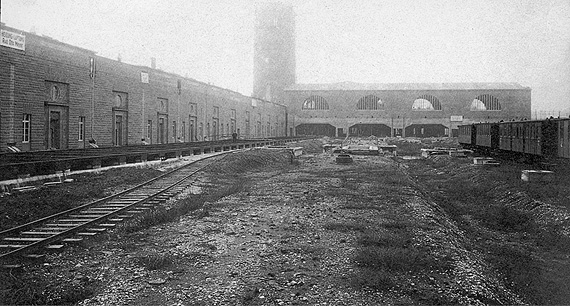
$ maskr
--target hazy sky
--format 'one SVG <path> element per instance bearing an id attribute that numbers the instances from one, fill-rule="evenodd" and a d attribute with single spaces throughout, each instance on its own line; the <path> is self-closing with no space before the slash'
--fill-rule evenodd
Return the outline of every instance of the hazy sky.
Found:
<path id="1" fill-rule="evenodd" d="M 532 88 L 533 109 L 557 110 L 570 108 L 570 0 L 292 0 L 296 14 L 296 29 L 297 83 L 326 83 L 347 81 L 369 83 L 419 82 L 516 82 Z M 149 66 L 151 56 L 156 58 L 158 68 L 238 91 L 247 95 L 251 95 L 253 74 L 253 25 L 256 0 L 2 0 L 1 20 L 9 26 L 46 35 L 61 41 L 95 51 L 102 56 L 114 58 L 120 53 L 124 62 Z"/>

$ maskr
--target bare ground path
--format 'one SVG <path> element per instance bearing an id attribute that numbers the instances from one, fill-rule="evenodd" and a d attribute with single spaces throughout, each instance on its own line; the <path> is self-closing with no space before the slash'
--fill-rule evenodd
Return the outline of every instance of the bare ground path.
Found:
<path id="1" fill-rule="evenodd" d="M 426 161 L 405 162 L 382 156 L 374 157 L 355 156 L 353 165 L 338 165 L 331 154 L 322 153 L 319 144 L 309 145 L 307 153 L 295 164 L 289 164 L 287 155 L 275 152 L 262 158 L 261 152 L 238 153 L 200 179 L 204 192 L 223 189 L 221 198 L 209 198 L 204 207 L 180 218 L 179 222 L 166 223 L 138 231 L 119 231 L 95 242 L 55 255 L 45 264 L 28 273 L 66 285 L 67 291 L 82 287 L 86 298 L 79 305 L 364 305 L 391 304 L 525 304 L 537 301 L 521 294 L 520 287 L 512 285 L 481 245 L 502 242 L 504 232 L 486 228 L 474 213 L 454 214 L 449 205 L 441 205 L 453 194 L 442 182 L 442 174 L 466 167 L 467 162 L 446 160 L 446 166 Z M 554 253 L 561 267 L 568 267 L 568 257 L 562 251 Z M 66 294 L 51 288 L 54 302 Z M 566 279 L 554 280 L 560 291 Z M 485 240 L 479 244 L 477 237 Z"/>

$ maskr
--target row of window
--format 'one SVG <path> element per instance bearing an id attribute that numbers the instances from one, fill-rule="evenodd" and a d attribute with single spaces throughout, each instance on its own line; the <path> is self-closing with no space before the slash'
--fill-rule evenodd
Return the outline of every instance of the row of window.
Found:
<path id="1" fill-rule="evenodd" d="M 198 121 L 196 116 L 190 116 L 190 123 L 189 130 L 191 137 L 190 141 L 195 141 L 202 135 L 209 137 L 217 137 L 221 133 L 227 136 L 237 132 L 236 115 L 236 110 L 232 108 L 231 113 L 230 123 L 220 124 L 218 119 L 219 113 L 215 110 L 219 107 L 215 107 L 214 116 L 212 124 L 212 129 L 210 129 L 210 123 L 207 123 L 206 134 L 204 135 L 203 127 L 203 123 L 199 122 L 199 127 L 195 125 Z M 23 114 L 22 123 L 22 143 L 30 143 L 31 139 L 31 130 L 32 114 Z M 116 145 L 121 143 L 122 134 L 118 130 L 122 128 L 122 116 L 116 116 L 114 142 Z M 78 141 L 85 141 L 85 116 L 80 116 L 78 122 Z M 145 134 L 147 140 L 152 140 L 152 133 L 153 121 L 148 119 Z M 186 121 L 182 121 L 180 140 L 186 141 L 187 137 L 187 130 Z M 166 122 L 165 118 L 159 118 L 158 134 L 162 134 L 165 132 L 165 126 Z M 178 130 L 176 121 L 172 121 L 172 135 L 174 139 L 178 139 Z M 246 129 L 246 133 L 249 134 L 250 118 L 250 112 L 246 111 L 246 118 L 245 123 Z M 268 134 L 272 132 L 270 116 L 266 126 Z M 261 114 L 257 114 L 258 118 L 257 124 L 261 126 Z M 166 139 L 161 135 L 160 143 L 165 143 Z M 280 122 L 276 121 L 273 128 L 277 128 Z M 121 118 L 119 125 L 117 118 Z"/>
<path id="2" fill-rule="evenodd" d="M 23 114 L 22 125 L 22 143 L 29 143 L 31 139 L 31 129 L 32 115 L 30 114 Z M 85 139 L 85 116 L 81 116 L 79 117 L 78 126 L 78 141 L 84 141 Z"/>
<path id="3" fill-rule="evenodd" d="M 488 94 L 476 96 L 469 108 L 473 111 L 496 111 L 501 110 L 501 105 L 496 97 Z M 412 103 L 412 110 L 431 110 L 435 111 L 442 110 L 441 104 L 437 97 L 427 94 L 419 97 Z M 357 110 L 383 110 L 385 106 L 384 102 L 378 97 L 374 95 L 368 95 L 359 99 L 356 105 Z M 313 95 L 304 100 L 302 107 L 303 110 L 329 110 L 329 105 L 325 98 L 317 95 Z"/>

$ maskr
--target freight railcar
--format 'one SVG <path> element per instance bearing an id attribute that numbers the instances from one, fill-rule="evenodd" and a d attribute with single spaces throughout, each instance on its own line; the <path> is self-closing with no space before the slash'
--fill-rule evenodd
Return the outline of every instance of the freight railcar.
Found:
<path id="1" fill-rule="evenodd" d="M 570 118 L 556 119 L 500 122 L 496 123 L 478 123 L 470 125 L 464 125 L 459 127 L 459 143 L 464 146 L 473 149 L 478 149 L 484 151 L 491 151 L 499 153 L 512 153 L 526 156 L 532 159 L 537 158 L 561 158 L 570 159 Z"/>

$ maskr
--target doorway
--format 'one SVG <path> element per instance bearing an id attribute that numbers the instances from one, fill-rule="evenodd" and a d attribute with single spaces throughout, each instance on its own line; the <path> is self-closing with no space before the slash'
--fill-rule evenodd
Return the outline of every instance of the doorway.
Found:
<path id="1" fill-rule="evenodd" d="M 68 111 L 67 107 L 50 105 L 45 106 L 45 127 L 46 131 L 45 136 L 45 148 L 50 150 L 68 149 Z"/>

